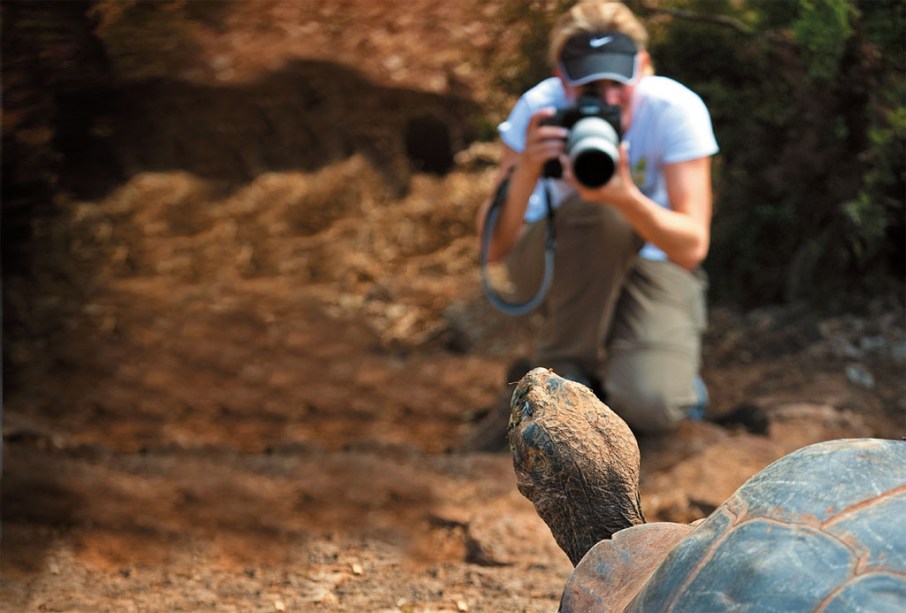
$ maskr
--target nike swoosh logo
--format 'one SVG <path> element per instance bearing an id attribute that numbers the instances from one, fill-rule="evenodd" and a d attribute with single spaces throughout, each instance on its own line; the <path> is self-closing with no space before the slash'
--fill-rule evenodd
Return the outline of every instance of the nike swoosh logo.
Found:
<path id="1" fill-rule="evenodd" d="M 594 38 L 589 41 L 590 46 L 596 48 L 601 47 L 613 40 L 613 36 L 602 36 L 604 37 Z"/>

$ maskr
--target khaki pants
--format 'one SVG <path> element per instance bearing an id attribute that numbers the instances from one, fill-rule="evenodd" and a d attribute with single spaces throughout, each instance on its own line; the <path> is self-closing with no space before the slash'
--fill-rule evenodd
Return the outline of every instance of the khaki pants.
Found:
<path id="1" fill-rule="evenodd" d="M 638 254 L 644 242 L 614 209 L 572 198 L 556 211 L 555 226 L 557 243 L 554 275 L 551 291 L 541 308 L 544 318 L 532 361 L 534 366 L 548 367 L 564 376 L 577 375 L 601 379 L 609 406 L 624 418 L 636 432 L 661 432 L 673 429 L 697 400 L 694 383 L 701 367 L 701 338 L 706 322 L 706 279 L 703 271 L 689 272 L 670 262 L 644 260 Z M 505 263 L 522 300 L 533 294 L 541 283 L 546 220 L 529 225 Z"/>

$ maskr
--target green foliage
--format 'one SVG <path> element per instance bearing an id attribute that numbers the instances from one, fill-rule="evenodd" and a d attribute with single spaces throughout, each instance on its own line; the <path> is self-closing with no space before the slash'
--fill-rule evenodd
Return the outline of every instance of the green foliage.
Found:
<path id="1" fill-rule="evenodd" d="M 712 299 L 751 306 L 801 299 L 832 308 L 882 292 L 906 297 L 906 5 L 901 0 L 662 0 L 655 2 L 628 2 L 650 28 L 652 53 L 658 73 L 678 79 L 700 94 L 709 106 L 721 150 L 715 161 L 715 212 L 711 252 L 706 265 L 712 280 Z M 511 92 L 518 93 L 549 73 L 545 57 L 547 31 L 563 2 L 513 2 L 511 17 L 527 26 L 519 53 L 533 52 L 529 65 L 504 57 Z"/>
<path id="2" fill-rule="evenodd" d="M 853 12 L 850 0 L 800 0 L 801 10 L 800 16 L 792 25 L 795 37 L 805 53 L 809 62 L 809 76 L 815 79 L 828 80 L 835 76 L 844 52 L 847 41 L 853 33 L 848 20 Z"/>
<path id="3" fill-rule="evenodd" d="M 904 174 L 901 164 L 904 153 L 904 141 L 906 137 L 906 107 L 902 106 L 880 118 L 883 124 L 872 127 L 868 132 L 872 145 L 873 164 L 867 169 L 863 186 L 856 198 L 843 204 L 842 209 L 846 222 L 852 229 L 850 247 L 859 260 L 869 260 L 873 254 L 877 253 L 883 241 L 890 217 L 902 211 L 903 202 L 895 197 L 896 193 L 903 194 Z M 896 173 L 898 164 L 901 172 Z"/>

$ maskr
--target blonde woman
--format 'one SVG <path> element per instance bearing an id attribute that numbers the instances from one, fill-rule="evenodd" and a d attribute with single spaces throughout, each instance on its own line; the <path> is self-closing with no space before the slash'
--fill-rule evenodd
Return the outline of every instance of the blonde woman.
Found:
<path id="1" fill-rule="evenodd" d="M 515 285 L 528 295 L 540 284 L 548 205 L 555 211 L 556 247 L 553 283 L 541 309 L 545 317 L 529 365 L 549 367 L 563 376 L 587 383 L 606 398 L 607 403 L 639 433 L 670 431 L 684 418 L 701 416 L 708 396 L 700 377 L 702 332 L 705 326 L 705 276 L 698 268 L 708 252 L 712 211 L 711 158 L 718 150 L 707 108 L 698 95 L 674 80 L 654 75 L 645 28 L 623 3 L 604 0 L 583 0 L 561 17 L 551 34 L 550 53 L 553 75 L 523 94 L 499 129 L 504 147 L 499 181 L 508 180 L 506 195 L 490 237 L 488 258 L 505 261 Z M 551 122 L 557 111 L 572 106 L 581 94 L 596 96 L 605 106 L 618 109 L 622 139 L 613 176 L 604 185 L 590 187 L 575 180 L 565 146 L 570 128 Z M 562 177 L 545 176 L 545 166 L 552 160 L 560 161 Z"/>

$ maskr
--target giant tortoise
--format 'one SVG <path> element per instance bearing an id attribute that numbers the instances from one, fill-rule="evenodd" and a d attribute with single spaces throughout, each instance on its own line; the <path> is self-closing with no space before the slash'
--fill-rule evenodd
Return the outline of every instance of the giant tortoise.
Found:
<path id="1" fill-rule="evenodd" d="M 906 442 L 876 439 L 835 440 L 808 446 L 776 461 L 750 479 L 708 517 L 690 526 L 666 522 L 646 524 L 639 504 L 639 449 L 630 428 L 587 388 L 539 367 L 525 375 L 513 393 L 509 438 L 519 489 L 532 503 L 576 568 L 565 585 L 560 611 L 848 611 L 906 611 Z"/>

